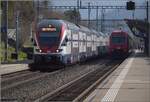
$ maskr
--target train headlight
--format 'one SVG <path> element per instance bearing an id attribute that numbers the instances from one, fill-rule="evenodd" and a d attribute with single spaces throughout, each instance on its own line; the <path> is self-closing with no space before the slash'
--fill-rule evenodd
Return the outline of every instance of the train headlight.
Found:
<path id="1" fill-rule="evenodd" d="M 36 52 L 40 52 L 41 54 L 42 50 L 40 49 L 35 49 Z"/>
<path id="2" fill-rule="evenodd" d="M 57 48 L 56 52 L 58 53 L 59 51 Z"/>
<path id="3" fill-rule="evenodd" d="M 57 53 L 62 51 L 64 49 L 57 49 L 56 51 Z"/>
<path id="4" fill-rule="evenodd" d="M 39 50 L 40 54 L 42 51 L 43 50 Z"/>

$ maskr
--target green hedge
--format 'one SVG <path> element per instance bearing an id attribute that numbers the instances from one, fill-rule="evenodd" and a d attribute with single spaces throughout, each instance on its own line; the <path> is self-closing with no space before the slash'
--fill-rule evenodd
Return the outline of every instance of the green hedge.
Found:
<path id="1" fill-rule="evenodd" d="M 15 48 L 8 46 L 8 55 L 7 60 L 8 62 L 12 62 L 16 61 L 16 59 L 12 59 L 11 56 L 11 54 L 15 52 Z M 0 58 L 1 62 L 4 62 L 5 54 L 4 43 L 1 43 L 0 46 Z M 19 51 L 18 59 L 19 61 L 24 60 L 28 59 L 27 58 L 27 54 L 21 51 Z"/>

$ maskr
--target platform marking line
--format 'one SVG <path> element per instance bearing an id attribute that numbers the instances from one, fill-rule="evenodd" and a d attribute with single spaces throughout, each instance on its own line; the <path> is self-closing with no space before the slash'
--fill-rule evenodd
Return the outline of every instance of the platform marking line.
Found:
<path id="1" fill-rule="evenodd" d="M 124 68 L 114 82 L 111 87 L 107 92 L 106 95 L 102 98 L 101 102 L 114 102 L 114 101 L 119 90 L 124 80 L 124 79 L 126 76 L 131 66 L 134 59 L 135 58 L 130 58 L 130 59 Z"/>

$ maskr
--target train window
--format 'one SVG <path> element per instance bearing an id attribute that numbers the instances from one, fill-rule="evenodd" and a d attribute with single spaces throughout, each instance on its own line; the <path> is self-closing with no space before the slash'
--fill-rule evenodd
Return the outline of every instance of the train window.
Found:
<path id="1" fill-rule="evenodd" d="M 39 35 L 41 37 L 59 37 L 59 32 L 40 32 Z"/>
<path id="2" fill-rule="evenodd" d="M 113 36 L 112 39 L 112 43 L 116 44 L 120 44 L 125 43 L 125 37 L 123 36 Z"/>
<path id="3" fill-rule="evenodd" d="M 58 44 L 59 42 L 59 34 L 55 32 L 49 34 L 49 32 L 41 32 L 39 36 L 39 42 L 40 46 L 50 46 L 54 44 Z"/>

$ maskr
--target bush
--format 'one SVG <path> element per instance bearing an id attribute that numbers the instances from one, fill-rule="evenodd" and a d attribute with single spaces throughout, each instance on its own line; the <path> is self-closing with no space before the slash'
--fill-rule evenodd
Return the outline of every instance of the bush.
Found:
<path id="1" fill-rule="evenodd" d="M 18 56 L 18 60 L 25 60 L 27 58 L 27 54 L 23 52 L 20 51 Z"/>

